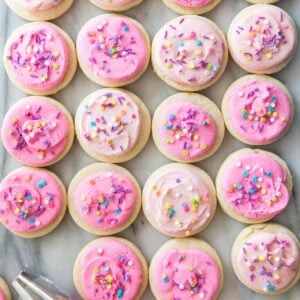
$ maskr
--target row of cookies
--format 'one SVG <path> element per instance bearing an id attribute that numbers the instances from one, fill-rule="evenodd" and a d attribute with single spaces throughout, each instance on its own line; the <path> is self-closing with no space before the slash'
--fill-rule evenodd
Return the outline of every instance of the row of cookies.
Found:
<path id="1" fill-rule="evenodd" d="M 152 47 L 152 63 L 156 74 L 170 86 L 182 91 L 199 91 L 212 85 L 221 77 L 226 67 L 228 59 L 228 50 L 226 38 L 216 24 L 204 17 L 190 15 L 176 18 L 170 21 L 162 27 L 154 37 Z M 82 70 L 88 78 L 100 85 L 108 87 L 118 87 L 130 84 L 139 78 L 145 71 L 150 60 L 150 39 L 144 28 L 137 21 L 121 15 L 103 14 L 87 22 L 78 34 L 77 43 L 77 57 Z M 65 87 L 71 80 L 76 70 L 77 62 L 75 46 L 69 36 L 59 28 L 53 24 L 45 22 L 34 22 L 22 26 L 13 33 L 6 43 L 4 54 L 4 63 L 8 74 L 13 83 L 26 93 L 34 95 L 50 95 Z M 291 18 L 280 8 L 270 5 L 253 5 L 240 12 L 232 22 L 228 32 L 228 45 L 232 58 L 246 71 L 259 74 L 270 74 L 281 70 L 292 59 L 297 43 L 296 27 Z"/>
<path id="2" fill-rule="evenodd" d="M 8 6 L 18 15 L 30 21 L 45 21 L 57 18 L 66 12 L 70 8 L 73 3 L 73 0 L 46 0 L 42 1 L 32 0 L 23 0 L 19 1 L 13 0 L 5 0 Z M 202 14 L 211 10 L 219 4 L 222 0 L 163 0 L 165 4 L 179 14 Z M 95 5 L 104 10 L 113 11 L 126 11 L 140 4 L 144 0 L 89 0 Z M 255 3 L 268 3 L 268 4 L 277 2 L 279 0 L 247 0 L 248 2 Z"/>
<path id="3" fill-rule="evenodd" d="M 155 171 L 146 182 L 142 194 L 139 184 L 132 174 L 121 166 L 104 163 L 92 164 L 80 170 L 74 177 L 69 186 L 68 195 L 63 184 L 55 174 L 43 168 L 24 167 L 11 172 L 2 180 L 0 194 L 0 216 L 2 224 L 9 230 L 18 235 L 30 238 L 46 234 L 53 230 L 62 220 L 66 211 L 68 198 L 69 212 L 76 223 L 85 230 L 91 233 L 99 235 L 109 235 L 123 231 L 134 222 L 140 210 L 142 203 L 144 213 L 151 225 L 162 233 L 172 237 L 187 237 L 203 231 L 213 219 L 217 204 L 217 197 L 221 207 L 225 213 L 237 221 L 250 224 L 265 222 L 271 219 L 283 211 L 288 205 L 292 191 L 292 177 L 288 168 L 284 161 L 274 154 L 266 151 L 245 148 L 231 154 L 224 162 L 219 170 L 216 180 L 216 187 L 207 173 L 195 166 L 186 164 L 172 163 L 164 166 Z"/>
<path id="4" fill-rule="evenodd" d="M 224 95 L 222 106 L 223 115 L 215 104 L 203 95 L 192 93 L 178 93 L 168 98 L 161 103 L 153 116 L 152 131 L 155 143 L 160 151 L 169 158 L 178 162 L 194 162 L 202 160 L 212 155 L 220 146 L 223 140 L 225 128 L 223 118 L 227 128 L 236 138 L 245 143 L 253 145 L 269 144 L 279 139 L 289 128 L 293 119 L 293 101 L 290 94 L 283 84 L 271 77 L 260 75 L 249 75 L 239 79 L 232 84 Z M 96 91 L 86 97 L 78 107 L 75 119 L 75 127 L 78 140 L 84 150 L 91 156 L 97 160 L 111 163 L 118 163 L 130 160 L 134 157 L 143 149 L 149 138 L 151 126 L 151 118 L 147 108 L 140 98 L 127 90 L 114 88 L 105 88 Z M 8 111 L 3 121 L 1 135 L 4 146 L 11 155 L 21 162 L 29 166 L 42 167 L 54 164 L 64 157 L 71 148 L 74 137 L 74 127 L 72 117 L 63 105 L 49 97 L 31 96 L 17 101 Z"/>
<path id="5" fill-rule="evenodd" d="M 172 239 L 165 243 L 161 247 L 152 258 L 149 270 L 147 262 L 142 253 L 134 244 L 127 240 L 115 237 L 106 237 L 94 240 L 85 246 L 80 252 L 75 262 L 73 270 L 73 278 L 75 287 L 83 299 L 95 300 L 100 299 L 140 299 L 148 284 L 149 279 L 151 289 L 156 299 L 188 299 L 195 296 L 201 299 L 217 299 L 221 291 L 224 278 L 222 262 L 214 248 L 201 239 L 195 238 Z M 289 229 L 274 223 L 252 225 L 244 228 L 236 238 L 232 248 L 231 260 L 233 269 L 236 275 L 242 283 L 252 290 L 260 294 L 271 295 L 282 294 L 294 286 L 300 278 L 300 246 L 296 236 Z M 0 300 L 11 300 L 10 292 L 5 282 L 0 278 Z"/>

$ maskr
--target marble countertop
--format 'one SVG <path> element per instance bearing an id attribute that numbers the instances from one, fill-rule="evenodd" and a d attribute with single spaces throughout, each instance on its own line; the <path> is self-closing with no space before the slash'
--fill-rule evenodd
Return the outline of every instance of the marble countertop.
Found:
<path id="1" fill-rule="evenodd" d="M 0 231 L 0 274 L 10 283 L 22 268 L 27 267 L 51 279 L 74 299 L 80 299 L 72 283 L 72 269 L 74 261 L 80 249 L 96 237 L 81 230 L 71 219 L 68 213 L 61 225 L 53 232 L 47 236 L 32 240 L 25 240 L 14 236 L 1 226 Z M 289 165 L 294 177 L 294 190 L 292 198 L 286 210 L 274 219 L 288 227 L 299 237 L 300 233 L 300 165 L 299 157 L 300 150 L 300 86 L 299 82 L 300 68 L 300 50 L 298 46 L 296 57 L 289 66 L 275 76 L 286 84 L 294 97 L 296 113 L 293 126 L 281 140 L 264 148 L 280 155 Z M 255 294 L 241 284 L 233 273 L 230 260 L 231 247 L 234 239 L 244 225 L 229 218 L 218 208 L 215 218 L 205 231 L 198 235 L 213 245 L 219 253 L 223 262 L 225 277 L 224 287 L 219 299 L 224 300 L 261 300 L 270 298 Z M 119 235 L 133 241 L 142 251 L 149 262 L 156 250 L 169 238 L 154 230 L 145 219 L 141 212 L 134 224 Z M 151 65 L 145 74 L 136 83 L 126 87 L 141 97 L 152 113 L 161 101 L 176 92 L 164 83 L 153 73 Z M 144 0 L 143 4 L 136 8 L 123 13 L 136 19 L 144 25 L 152 37 L 161 26 L 176 15 L 164 5 L 161 0 Z M 142 186 L 149 175 L 160 166 L 170 161 L 159 153 L 151 139 L 142 153 L 129 162 L 122 165 L 128 168 L 138 179 Z M 54 21 L 75 39 L 82 25 L 91 18 L 103 12 L 85 0 L 75 0 L 71 9 L 63 16 Z M 79 68 L 75 77 L 68 87 L 54 96 L 64 104 L 73 115 L 82 99 L 99 87 L 84 76 Z M 94 162 L 81 148 L 76 141 L 69 154 L 61 162 L 49 168 L 60 176 L 67 186 L 75 173 L 83 167 Z M 222 30 L 226 31 L 233 17 L 247 4 L 245 0 L 223 0 L 221 4 L 212 12 L 206 15 L 218 24 Z M 225 139 L 219 151 L 209 159 L 197 164 L 215 178 L 218 168 L 227 155 L 244 146 L 227 133 Z M 218 83 L 203 92 L 207 96 L 220 105 L 222 97 L 230 83 L 244 74 L 239 67 L 230 61 L 225 73 Z M 1 101 L 0 112 L 1 120 L 9 107 L 16 101 L 24 96 L 8 79 L 1 64 L 0 73 L 0 97 Z M 1 0 L 0 7 L 0 42 L 2 51 L 5 42 L 10 33 L 25 21 L 17 16 Z M 1 144 L 0 149 L 0 167 L 1 177 L 20 166 L 4 149 Z M 290 13 L 299 28 L 300 22 L 300 1 L 294 0 L 281 0 L 278 5 Z M 278 297 L 274 296 L 271 300 L 294 300 L 299 299 L 300 291 L 300 283 L 287 293 Z M 142 300 L 154 300 L 149 288 L 144 295 Z"/>

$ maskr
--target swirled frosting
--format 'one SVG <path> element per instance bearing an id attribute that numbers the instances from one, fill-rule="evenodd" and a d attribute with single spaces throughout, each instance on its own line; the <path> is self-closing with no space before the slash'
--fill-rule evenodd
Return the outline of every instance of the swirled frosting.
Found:
<path id="1" fill-rule="evenodd" d="M 248 142 L 256 144 L 265 144 L 273 141 L 283 134 L 288 127 L 292 117 L 292 106 L 291 102 L 286 94 L 278 85 L 271 83 L 258 80 L 249 80 L 237 85 L 231 92 L 229 96 L 229 106 L 228 106 L 230 121 L 238 133 Z"/>
<path id="2" fill-rule="evenodd" d="M 19 5 L 24 9 L 35 12 L 36 11 L 40 11 L 50 9 L 54 7 L 64 0 L 18 0 L 14 0 L 15 3 Z"/>
<path id="3" fill-rule="evenodd" d="M 175 102 L 167 106 L 163 111 L 159 120 L 160 124 L 158 128 L 159 137 L 164 148 L 174 157 L 182 159 L 191 159 L 198 158 L 206 154 L 213 146 L 215 144 L 217 131 L 215 122 L 208 112 L 199 106 L 183 100 L 182 102 Z"/>
<path id="4" fill-rule="evenodd" d="M 246 284 L 251 288 L 262 292 L 269 293 L 277 292 L 287 287 L 293 280 L 298 271 L 300 258 L 298 245 L 295 242 L 288 234 L 265 232 L 260 232 L 252 235 L 245 240 L 238 253 L 236 260 L 238 273 Z"/>
<path id="5" fill-rule="evenodd" d="M 155 261 L 155 265 L 153 269 L 155 286 L 159 294 L 162 299 L 179 300 L 194 299 L 202 299 L 211 300 L 215 299 L 221 286 L 221 276 L 219 268 L 214 259 L 205 251 L 198 249 L 190 249 L 186 250 L 164 250 Z"/>
<path id="6" fill-rule="evenodd" d="M 60 184 L 49 172 L 42 169 L 22 168 L 14 171 L 9 174 L 2 180 L 0 190 L 0 218 L 3 225 L 12 232 L 21 233 L 29 233 L 38 231 L 50 225 L 59 215 L 63 205 L 63 193 Z"/>
<path id="7" fill-rule="evenodd" d="M 144 277 L 143 272 L 139 258 L 129 246 L 118 240 L 110 239 L 112 240 L 104 239 L 106 240 L 101 240 L 84 251 L 80 263 L 81 269 L 80 280 L 86 299 L 93 300 L 103 299 L 110 300 L 115 300 L 119 299 L 130 300 L 136 299 L 136 296 L 141 288 Z"/>
<path id="8" fill-rule="evenodd" d="M 200 87 L 215 79 L 222 65 L 224 57 L 224 43 L 223 39 L 218 32 L 215 25 L 206 18 L 198 16 L 177 17 L 163 26 L 153 39 L 153 62 L 155 66 L 163 75 L 166 78 L 180 84 L 184 84 L 193 87 Z"/>
<path id="9" fill-rule="evenodd" d="M 24 163 L 29 165 L 36 166 L 42 165 L 50 163 L 59 157 L 63 152 L 67 145 L 68 133 L 70 129 L 68 119 L 59 108 L 45 98 L 32 97 L 28 97 L 17 102 L 8 112 L 5 117 L 2 128 L 2 140 L 5 147 L 15 158 Z"/>
<path id="10" fill-rule="evenodd" d="M 210 191 L 206 184 L 198 174 L 187 169 L 178 167 L 174 167 L 161 172 L 156 178 L 149 182 L 144 194 L 144 211 L 148 218 L 157 224 L 158 228 L 168 235 L 175 236 L 188 236 L 196 232 L 210 220 L 213 212 L 213 205 Z"/>
<path id="11" fill-rule="evenodd" d="M 92 94 L 84 100 L 80 107 L 78 112 L 77 125 L 78 134 L 81 136 L 84 142 L 90 149 L 98 154 L 108 156 L 115 156 L 129 152 L 135 145 L 139 136 L 141 124 L 139 109 L 136 103 L 132 100 L 128 94 L 120 90 L 110 89 L 111 90 L 105 89 Z"/>
<path id="12" fill-rule="evenodd" d="M 283 166 L 270 155 L 263 153 L 243 153 L 234 159 L 226 164 L 226 169 L 222 176 L 222 189 L 225 199 L 231 206 L 235 212 L 247 218 L 256 220 L 261 219 L 272 218 L 283 210 L 288 204 L 290 195 L 285 183 L 287 179 L 287 174 Z"/>
<path id="13" fill-rule="evenodd" d="M 135 206 L 137 194 L 136 193 L 136 189 L 133 182 L 128 178 L 122 174 L 117 172 L 109 172 L 103 171 L 91 175 L 84 179 L 78 186 L 75 193 L 75 206 L 79 215 L 82 220 L 94 228 L 105 229 L 112 229 L 124 224 L 131 216 Z"/>
<path id="14" fill-rule="evenodd" d="M 26 25 L 18 31 L 18 33 L 12 37 L 6 47 L 6 57 L 9 73 L 14 80 L 25 88 L 44 91 L 53 89 L 60 85 L 66 74 L 69 62 L 69 56 L 67 43 L 61 33 L 53 26 L 49 23 L 31 23 Z"/>
<path id="15" fill-rule="evenodd" d="M 211 3 L 214 0 L 172 0 L 170 1 L 181 6 L 191 8 L 195 8 L 204 7 Z"/>
<path id="16" fill-rule="evenodd" d="M 230 35 L 228 40 L 231 45 L 231 51 L 234 58 L 238 63 L 254 70 L 261 71 L 273 68 L 285 62 L 293 54 L 297 41 L 297 36 L 295 26 L 291 22 L 287 14 L 281 9 L 275 6 L 269 5 L 258 5 L 256 10 L 253 9 L 243 15 L 237 22 Z"/>
<path id="17" fill-rule="evenodd" d="M 80 32 L 77 41 L 77 49 L 79 61 L 84 71 L 92 73 L 100 79 L 114 83 L 120 83 L 131 80 L 139 75 L 145 68 L 148 62 L 149 49 L 143 32 L 132 19 L 118 15 L 103 14 L 93 19 L 86 23 Z"/>

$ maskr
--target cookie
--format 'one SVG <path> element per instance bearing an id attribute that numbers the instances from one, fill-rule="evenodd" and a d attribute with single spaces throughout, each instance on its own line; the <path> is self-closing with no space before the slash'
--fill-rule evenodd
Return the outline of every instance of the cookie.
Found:
<path id="1" fill-rule="evenodd" d="M 7 113 L 3 121 L 1 134 L 3 145 L 10 154 L 19 161 L 29 166 L 42 167 L 54 164 L 63 158 L 69 151 L 72 145 L 74 137 L 74 130 L 73 121 L 71 115 L 63 105 L 51 98 L 38 96 L 32 96 L 21 99 L 12 106 Z"/>
<path id="2" fill-rule="evenodd" d="M 166 5 L 177 13 L 179 14 L 183 14 L 188 15 L 195 14 L 200 15 L 208 12 L 215 8 L 221 1 L 222 0 L 163 0 L 163 1 Z"/>
<path id="3" fill-rule="evenodd" d="M 76 260 L 73 271 L 73 278 L 75 287 L 83 299 L 95 300 L 100 299 L 121 299 L 125 300 L 140 299 L 148 283 L 148 268 L 147 263 L 143 255 L 137 247 L 127 240 L 115 237 L 109 237 L 105 238 L 99 238 L 87 244 L 79 254 Z"/>
<path id="4" fill-rule="evenodd" d="M 0 277 L 0 300 L 10 300 L 12 299 L 10 291 L 8 286 L 4 280 Z"/>
<path id="5" fill-rule="evenodd" d="M 124 168 L 116 165 L 101 163 L 90 165 L 82 169 L 76 174 L 71 183 L 68 190 L 68 203 L 70 215 L 77 224 L 83 229 L 93 234 L 100 235 L 111 235 L 123 231 L 134 222 L 141 208 L 141 191 L 138 183 L 132 174 Z"/>
<path id="6" fill-rule="evenodd" d="M 227 38 L 230 52 L 233 59 L 241 68 L 248 72 L 259 74 L 269 74 L 277 72 L 284 68 L 290 61 L 294 55 L 297 44 L 297 31 L 294 22 L 286 12 L 280 8 L 276 6 L 264 4 L 252 5 L 242 10 L 233 20 L 229 28 Z"/>
<path id="7" fill-rule="evenodd" d="M 78 108 L 75 119 L 75 123 L 77 139 L 84 150 L 91 156 L 97 160 L 112 163 L 118 163 L 127 161 L 139 154 L 146 144 L 149 138 L 151 129 L 151 118 L 148 109 L 140 99 L 135 94 L 123 89 L 118 89 L 106 88 L 95 91 L 84 99 Z"/>
<path id="8" fill-rule="evenodd" d="M 80 31 L 77 40 L 77 53 L 80 66 L 85 75 L 97 84 L 108 87 L 119 87 L 130 84 L 139 78 L 148 67 L 150 56 L 150 42 L 149 37 L 142 25 L 133 19 L 125 16 L 113 14 L 102 14 L 92 19 L 86 23 Z"/>
<path id="9" fill-rule="evenodd" d="M 149 270 L 149 279 L 151 289 L 157 300 L 170 299 L 199 299 L 216 300 L 222 287 L 223 279 L 223 270 L 221 261 L 215 250 L 207 243 L 201 239 L 191 238 L 185 238 L 181 239 L 172 239 L 166 242 L 157 252 L 152 259 Z"/>
<path id="10" fill-rule="evenodd" d="M 185 91 L 198 91 L 206 88 L 212 85 L 222 76 L 228 61 L 228 52 L 226 40 L 224 35 L 215 23 L 204 17 L 190 15 L 176 18 L 170 21 L 163 26 L 154 37 L 152 47 L 152 62 L 155 73 L 170 86 L 178 90 Z"/>
<path id="11" fill-rule="evenodd" d="M 183 237 L 193 235 L 204 230 L 211 221 L 215 212 L 217 203 L 215 187 L 209 175 L 199 168 L 192 165 L 173 163 L 164 166 L 156 170 L 148 179 L 144 186 L 142 199 L 143 205 L 143 210 L 146 217 L 153 227 L 164 234 L 174 237 Z"/>
<path id="12" fill-rule="evenodd" d="M 178 93 L 170 97 L 163 101 L 154 113 L 152 125 L 152 132 L 154 141 L 159 150 L 167 157 L 175 161 L 188 163 L 200 161 L 212 155 L 220 146 L 223 140 L 225 128 L 222 115 L 217 106 L 210 100 L 203 95 L 190 93 Z"/>
<path id="13" fill-rule="evenodd" d="M 0 187 L 0 219 L 2 224 L 10 231 L 16 235 L 25 238 L 36 238 L 48 234 L 57 227 L 65 215 L 67 204 L 65 187 L 59 178 L 53 173 L 45 169 L 38 168 L 24 167 L 15 170 L 8 174 L 2 181 Z"/>
<path id="14" fill-rule="evenodd" d="M 144 0 L 90 0 L 93 4 L 99 7 L 104 10 L 114 11 L 118 12 L 119 11 L 125 11 L 130 9 L 140 4 Z"/>
<path id="15" fill-rule="evenodd" d="M 55 19 L 59 17 L 65 13 L 72 5 L 74 0 L 5 0 L 7 4 L 16 14 L 25 19 L 31 21 L 45 21 Z"/>
<path id="16" fill-rule="evenodd" d="M 70 37 L 61 29 L 52 23 L 44 22 L 34 22 L 23 25 L 13 32 L 6 43 L 4 51 L 4 65 L 8 75 L 13 84 L 25 93 L 35 95 L 47 95 L 54 94 L 68 85 L 75 73 L 77 66 L 75 47 Z"/>
<path id="17" fill-rule="evenodd" d="M 224 212 L 237 221 L 250 224 L 258 223 L 268 221 L 283 211 L 288 204 L 292 190 L 292 177 L 287 165 L 283 160 L 273 153 L 257 149 L 244 148 L 233 153 L 225 160 L 219 170 L 216 180 L 217 197 Z"/>
<path id="18" fill-rule="evenodd" d="M 286 87 L 280 82 L 272 77 L 261 75 L 249 75 L 241 78 L 234 82 L 228 89 L 224 96 L 222 104 L 222 111 L 226 126 L 230 133 L 239 140 L 247 144 L 254 145 L 264 145 L 274 142 L 284 135 L 291 125 L 293 117 L 294 106 L 292 98 Z"/>
<path id="19" fill-rule="evenodd" d="M 284 293 L 295 285 L 298 281 L 300 277 L 300 244 L 295 235 L 288 229 L 280 225 L 273 223 L 267 223 L 248 226 L 243 229 L 237 237 L 234 243 L 232 251 L 232 263 L 234 271 L 239 280 L 250 289 L 259 294 L 274 295 Z"/>

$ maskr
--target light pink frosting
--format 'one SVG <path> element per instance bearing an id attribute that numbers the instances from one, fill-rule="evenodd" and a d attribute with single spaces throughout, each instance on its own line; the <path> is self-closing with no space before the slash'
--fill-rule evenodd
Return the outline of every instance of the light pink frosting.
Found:
<path id="1" fill-rule="evenodd" d="M 31 169 L 17 169 L 6 176 L 1 182 L 0 199 L 0 218 L 3 225 L 11 231 L 18 233 L 29 233 L 38 231 L 53 223 L 60 213 L 63 205 L 63 195 L 61 187 L 58 181 L 48 172 L 42 169 Z"/>
<path id="2" fill-rule="evenodd" d="M 64 0 L 14 0 L 15 3 L 19 5 L 24 9 L 35 12 L 35 11 L 39 11 L 46 10 L 52 8 L 57 5 Z"/>
<path id="3" fill-rule="evenodd" d="M 2 128 L 2 140 L 7 151 L 17 159 L 25 164 L 33 166 L 38 166 L 50 163 L 58 158 L 66 148 L 67 144 L 67 140 L 69 129 L 69 122 L 63 112 L 54 105 L 43 98 L 29 97 L 21 100 L 14 104 L 8 112 L 5 117 Z"/>
<path id="4" fill-rule="evenodd" d="M 250 288 L 268 293 L 277 292 L 289 285 L 293 280 L 298 271 L 300 258 L 298 246 L 292 238 L 287 234 L 277 233 L 261 232 L 254 234 L 245 241 L 239 251 L 237 258 L 237 265 L 238 273 Z"/>
<path id="5" fill-rule="evenodd" d="M 297 43 L 297 35 L 295 27 L 291 22 L 290 19 L 283 10 L 275 6 L 269 5 L 257 6 L 257 9 L 251 11 L 240 20 L 229 37 L 229 42 L 231 45 L 231 51 L 233 56 L 238 63 L 254 70 L 261 71 L 275 67 L 283 63 L 292 55 Z"/>
<path id="6" fill-rule="evenodd" d="M 69 57 L 68 48 L 65 39 L 59 31 L 49 23 L 48 24 L 42 23 L 31 23 L 17 33 L 6 49 L 7 50 L 6 57 L 8 66 L 10 73 L 14 80 L 24 87 L 35 90 L 40 90 L 45 91 L 53 89 L 60 85 L 64 78 L 69 64 Z"/>
<path id="7" fill-rule="evenodd" d="M 180 84 L 185 84 L 192 87 L 199 87 L 206 84 L 215 78 L 218 73 L 224 58 L 224 47 L 223 40 L 219 34 L 211 21 L 203 17 L 197 16 L 187 16 L 174 19 L 164 25 L 156 35 L 153 42 L 153 60 L 156 67 L 162 72 L 164 77 Z"/>
<path id="8" fill-rule="evenodd" d="M 4 294 L 0 288 L 0 300 L 6 300 L 6 298 Z"/>
<path id="9" fill-rule="evenodd" d="M 136 189 L 133 182 L 122 174 L 117 172 L 112 172 L 102 171 L 89 176 L 80 183 L 76 191 L 75 198 L 75 207 L 82 220 L 94 228 L 99 229 L 112 229 L 123 225 L 131 216 L 135 206 L 137 194 Z"/>
<path id="10" fill-rule="evenodd" d="M 128 5 L 135 1 L 136 0 L 96 0 L 96 2 L 100 2 L 98 3 L 111 7 L 118 7 Z"/>
<path id="11" fill-rule="evenodd" d="M 207 111 L 204 111 L 202 108 L 183 99 L 182 102 L 175 102 L 166 107 L 161 115 L 159 129 L 159 137 L 166 150 L 174 157 L 182 159 L 192 159 L 201 157 L 209 151 L 214 145 L 216 138 L 216 126 L 214 121 Z"/>
<path id="12" fill-rule="evenodd" d="M 85 24 L 79 34 L 77 42 L 77 48 L 79 60 L 84 69 L 88 69 L 88 72 L 93 72 L 99 79 L 116 83 L 128 81 L 139 75 L 144 70 L 145 66 L 148 62 L 147 59 L 149 51 L 144 34 L 132 19 L 118 15 L 113 15 L 105 14 L 97 17 Z"/>
<path id="13" fill-rule="evenodd" d="M 100 90 L 86 98 L 81 105 L 78 112 L 77 124 L 78 134 L 80 134 L 89 148 L 98 154 L 108 156 L 115 156 L 127 153 L 133 148 L 136 143 L 139 136 L 141 124 L 139 108 L 136 103 L 132 100 L 128 94 L 120 90 L 110 89 L 106 89 L 104 90 Z"/>
<path id="14" fill-rule="evenodd" d="M 80 262 L 81 270 L 80 278 L 82 287 L 85 295 L 85 299 L 94 300 L 102 299 L 105 300 L 114 300 L 118 299 L 129 300 L 134 300 L 141 288 L 144 276 L 140 261 L 138 257 L 130 247 L 121 241 L 112 239 L 110 240 L 101 240 L 87 249 L 84 253 Z"/>
<path id="15" fill-rule="evenodd" d="M 224 193 L 226 201 L 231 205 L 235 212 L 247 218 L 255 220 L 271 218 L 283 211 L 288 204 L 290 195 L 285 183 L 287 176 L 286 172 L 282 165 L 269 155 L 264 153 L 244 153 L 227 164 L 226 169 L 223 175 L 222 189 Z"/>
<path id="16" fill-rule="evenodd" d="M 165 233 L 172 236 L 187 236 L 192 234 L 209 221 L 213 212 L 213 205 L 210 190 L 200 176 L 188 169 L 178 167 L 174 167 L 161 172 L 158 177 L 154 179 L 148 184 L 144 194 L 144 203 L 143 208 L 147 216 Z"/>
<path id="17" fill-rule="evenodd" d="M 153 269 L 153 276 L 156 289 L 162 299 L 178 300 L 197 299 L 215 300 L 221 286 L 221 274 L 218 266 L 214 259 L 205 251 L 198 249 L 189 249 L 187 250 L 164 250 L 155 261 L 155 265 Z"/>
<path id="18" fill-rule="evenodd" d="M 292 105 L 288 96 L 278 85 L 264 81 L 254 80 L 248 80 L 236 86 L 231 92 L 229 96 L 229 113 L 230 121 L 235 128 L 246 141 L 256 144 L 263 144 L 271 142 L 280 137 L 289 126 L 292 116 Z"/>
<path id="19" fill-rule="evenodd" d="M 171 0 L 171 2 L 173 2 L 184 7 L 197 8 L 206 6 L 212 2 L 214 0 Z"/>

